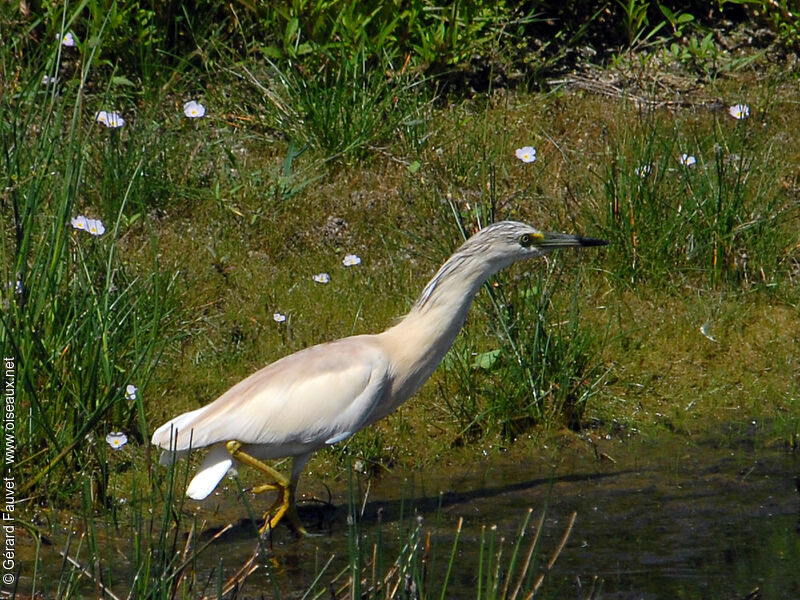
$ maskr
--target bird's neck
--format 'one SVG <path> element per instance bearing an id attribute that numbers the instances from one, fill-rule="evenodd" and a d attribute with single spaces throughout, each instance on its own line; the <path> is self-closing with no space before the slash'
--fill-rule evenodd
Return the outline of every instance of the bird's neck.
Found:
<path id="1" fill-rule="evenodd" d="M 482 268 L 467 268 L 465 264 L 453 263 L 457 255 L 445 264 L 428 284 L 407 315 L 395 326 L 379 335 L 388 347 L 394 363 L 393 370 L 399 375 L 393 383 L 392 395 L 394 400 L 388 413 L 418 390 L 440 363 L 451 346 L 465 321 L 475 295 L 486 280 L 496 270 L 487 265 Z"/>

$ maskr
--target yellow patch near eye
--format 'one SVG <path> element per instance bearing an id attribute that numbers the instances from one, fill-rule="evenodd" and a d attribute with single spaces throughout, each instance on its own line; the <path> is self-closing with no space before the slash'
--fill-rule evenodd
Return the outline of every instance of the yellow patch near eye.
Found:
<path id="1" fill-rule="evenodd" d="M 532 245 L 535 241 L 542 241 L 544 238 L 543 234 L 539 233 L 527 233 L 520 236 L 519 241 L 520 245 L 524 247 L 528 247 Z"/>

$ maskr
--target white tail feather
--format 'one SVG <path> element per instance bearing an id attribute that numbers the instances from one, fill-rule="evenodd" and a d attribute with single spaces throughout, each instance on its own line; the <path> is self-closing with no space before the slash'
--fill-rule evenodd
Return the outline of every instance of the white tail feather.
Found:
<path id="1" fill-rule="evenodd" d="M 186 495 L 191 498 L 197 500 L 201 500 L 207 497 L 217 486 L 233 465 L 233 459 L 224 444 L 215 444 L 211 449 L 199 468 L 197 473 L 191 481 L 186 491 Z"/>

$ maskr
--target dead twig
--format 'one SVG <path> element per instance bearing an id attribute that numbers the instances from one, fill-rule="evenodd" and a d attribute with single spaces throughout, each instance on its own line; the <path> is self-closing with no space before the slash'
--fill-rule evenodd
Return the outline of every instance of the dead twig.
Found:
<path id="1" fill-rule="evenodd" d="M 539 590 L 543 582 L 545 577 L 551 570 L 564 547 L 570 535 L 577 516 L 577 512 L 573 512 L 570 518 L 569 522 L 560 542 L 547 565 L 544 572 L 539 577 L 533 589 L 526 598 L 526 600 L 530 600 Z"/>

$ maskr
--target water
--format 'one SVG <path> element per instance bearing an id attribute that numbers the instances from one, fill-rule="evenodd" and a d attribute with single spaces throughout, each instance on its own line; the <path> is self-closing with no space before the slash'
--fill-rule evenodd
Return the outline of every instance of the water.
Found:
<path id="1" fill-rule="evenodd" d="M 482 527 L 497 524 L 497 535 L 511 539 L 503 556 L 508 556 L 528 508 L 533 508 L 532 527 L 544 510 L 545 517 L 537 573 L 556 549 L 572 512 L 577 512 L 576 522 L 539 597 L 625 599 L 739 599 L 758 589 L 762 598 L 800 599 L 800 499 L 794 478 L 800 474 L 800 456 L 781 449 L 755 449 L 749 444 L 721 448 L 674 439 L 666 443 L 602 441 L 597 455 L 583 447 L 559 450 L 553 458 L 539 457 L 481 460 L 463 467 L 389 475 L 371 483 L 359 482 L 355 491 L 367 556 L 380 535 L 388 564 L 421 516 L 423 531 L 430 532 L 436 568 L 443 573 L 459 518 L 465 519 L 448 598 L 474 597 Z M 329 556 L 335 556 L 322 581 L 327 581 L 348 564 L 348 488 L 342 483 L 331 493 L 332 507 L 302 506 L 301 517 L 318 536 L 296 541 L 283 526 L 278 528 L 271 543 L 272 580 L 261 569 L 248 579 L 239 597 L 269 597 L 270 592 L 293 598 L 308 587 Z M 219 568 L 229 577 L 255 550 L 251 524 L 241 518 L 247 511 L 231 492 L 203 502 L 201 513 L 212 532 L 231 520 L 236 523 L 201 555 L 198 575 L 214 581 Z M 321 485 L 312 478 L 303 482 L 307 488 Z M 267 498 L 254 502 L 260 508 Z"/>
<path id="2" fill-rule="evenodd" d="M 362 526 L 368 540 L 375 540 L 380 525 L 383 539 L 400 538 L 414 525 L 416 515 L 422 515 L 425 528 L 433 531 L 441 555 L 448 554 L 459 516 L 465 519 L 452 591 L 474 594 L 481 526 L 496 523 L 500 535 L 515 539 L 528 506 L 534 509 L 536 517 L 546 510 L 542 548 L 547 558 L 555 550 L 572 512 L 578 513 L 573 531 L 547 580 L 547 591 L 555 597 L 586 597 L 592 587 L 605 599 L 706 598 L 743 598 L 758 587 L 763 598 L 800 598 L 800 500 L 794 478 L 800 474 L 798 455 L 782 450 L 754 450 L 749 444 L 723 448 L 672 440 L 667 446 L 656 443 L 606 443 L 598 456 L 584 450 L 558 452 L 555 464 L 540 457 L 527 460 L 481 462 L 453 471 L 398 474 L 378 481 L 357 495 L 363 506 Z M 310 567 L 331 554 L 347 557 L 346 490 L 334 496 L 335 514 L 324 516 L 320 527 L 320 511 L 304 511 L 303 515 L 324 537 L 295 542 L 279 534 L 274 545 L 282 589 L 299 589 L 310 582 Z M 615 461 L 596 458 L 604 454 Z"/>

